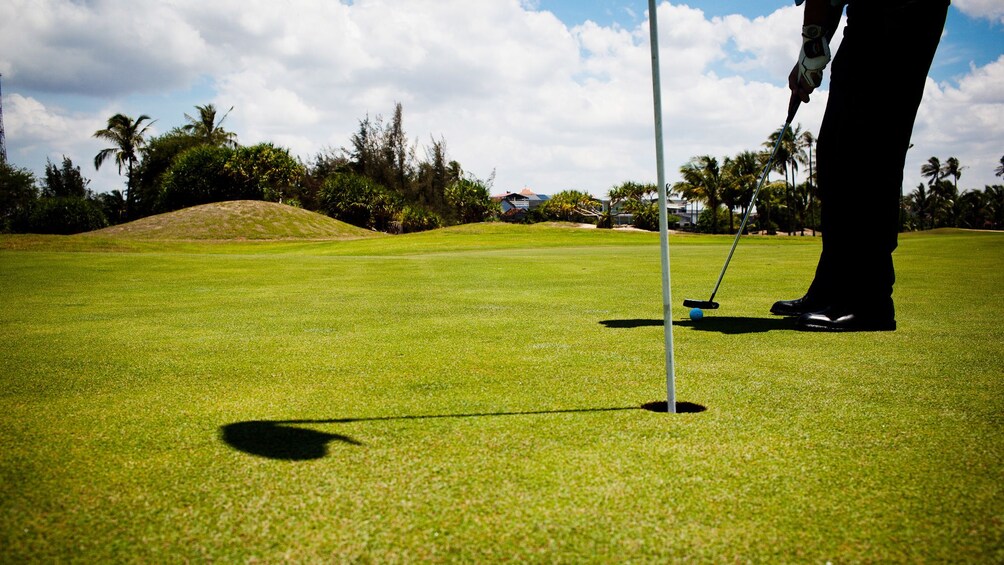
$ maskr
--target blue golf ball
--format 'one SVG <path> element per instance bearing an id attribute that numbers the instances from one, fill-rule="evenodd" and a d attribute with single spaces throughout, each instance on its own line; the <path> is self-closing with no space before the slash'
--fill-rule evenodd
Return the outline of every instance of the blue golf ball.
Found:
<path id="1" fill-rule="evenodd" d="M 699 308 L 692 308 L 689 313 L 690 319 L 695 321 L 699 320 L 703 318 L 703 311 Z"/>

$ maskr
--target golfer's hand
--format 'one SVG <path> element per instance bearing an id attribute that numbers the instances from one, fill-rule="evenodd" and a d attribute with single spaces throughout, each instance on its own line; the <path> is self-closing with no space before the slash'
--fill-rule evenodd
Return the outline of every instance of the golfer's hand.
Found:
<path id="1" fill-rule="evenodd" d="M 803 43 L 798 60 L 789 78 L 789 87 L 803 102 L 807 102 L 812 91 L 821 84 L 824 70 L 831 58 L 828 42 L 829 36 L 821 25 L 804 25 L 802 31 Z"/>
<path id="2" fill-rule="evenodd" d="M 800 67 L 798 63 L 795 64 L 788 78 L 789 87 L 795 97 L 796 96 L 804 103 L 808 103 L 810 100 L 810 95 L 816 88 L 807 84 L 800 78 Z"/>

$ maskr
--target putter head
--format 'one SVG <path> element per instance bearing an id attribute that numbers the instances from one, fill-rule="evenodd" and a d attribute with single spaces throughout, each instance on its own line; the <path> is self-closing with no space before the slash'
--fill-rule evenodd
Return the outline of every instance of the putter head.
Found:
<path id="1" fill-rule="evenodd" d="M 703 300 L 685 299 L 683 303 L 684 306 L 690 308 L 699 308 L 703 310 L 711 310 L 719 308 L 719 303 L 709 300 L 705 301 Z"/>

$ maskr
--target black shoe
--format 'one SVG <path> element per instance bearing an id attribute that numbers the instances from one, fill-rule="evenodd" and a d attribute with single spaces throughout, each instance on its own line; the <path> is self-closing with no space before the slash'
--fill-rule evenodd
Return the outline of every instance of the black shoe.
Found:
<path id="1" fill-rule="evenodd" d="M 884 331 L 896 331 L 896 322 L 893 316 L 869 313 L 857 313 L 850 307 L 830 307 L 818 312 L 805 313 L 796 321 L 796 329 L 804 331 L 837 332 Z"/>
<path id="2" fill-rule="evenodd" d="M 820 311 L 828 307 L 829 303 L 817 298 L 811 296 L 807 295 L 795 300 L 783 300 L 775 302 L 769 311 L 773 314 L 784 316 L 800 316 L 807 313 Z"/>

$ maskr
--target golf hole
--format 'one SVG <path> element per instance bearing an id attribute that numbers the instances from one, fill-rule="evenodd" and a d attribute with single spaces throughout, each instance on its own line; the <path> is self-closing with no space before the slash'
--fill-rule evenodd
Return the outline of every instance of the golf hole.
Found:
<path id="1" fill-rule="evenodd" d="M 688 402 L 676 402 L 676 413 L 699 413 L 708 410 L 705 406 L 699 404 Z M 652 412 L 661 413 L 668 413 L 668 405 L 666 401 L 654 401 L 642 405 L 641 408 Z"/>

